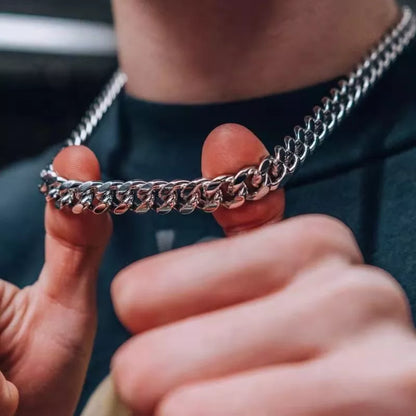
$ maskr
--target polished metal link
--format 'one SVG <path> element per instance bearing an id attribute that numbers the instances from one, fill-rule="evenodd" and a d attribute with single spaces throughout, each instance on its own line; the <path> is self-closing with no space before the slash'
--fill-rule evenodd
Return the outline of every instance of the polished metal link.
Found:
<path id="1" fill-rule="evenodd" d="M 255 201 L 282 187 L 304 162 L 325 140 L 368 93 L 403 52 L 416 34 L 416 19 L 410 8 L 404 7 L 402 17 L 398 25 L 385 35 L 380 42 L 347 77 L 339 82 L 337 87 L 332 89 L 328 97 L 323 97 L 321 105 L 313 108 L 313 114 L 305 117 L 303 124 L 294 128 L 294 135 L 285 137 L 282 145 L 276 145 L 273 155 L 263 158 L 258 165 L 245 168 L 232 175 L 225 175 L 212 179 L 201 178 L 193 180 L 161 181 L 132 180 L 125 182 L 117 181 L 99 182 L 95 181 L 81 182 L 59 177 L 51 164 L 41 172 L 41 181 L 40 190 L 48 201 L 53 200 L 58 210 L 68 206 L 76 215 L 88 209 L 98 215 L 108 211 L 118 215 L 128 212 L 143 213 L 153 210 L 161 214 L 165 214 L 176 211 L 186 215 L 198 210 L 210 213 L 222 206 L 231 209 L 240 207 L 247 201 Z M 99 96 L 86 113 L 65 144 L 69 146 L 85 144 L 126 83 L 127 77 L 122 71 L 117 71 Z"/>

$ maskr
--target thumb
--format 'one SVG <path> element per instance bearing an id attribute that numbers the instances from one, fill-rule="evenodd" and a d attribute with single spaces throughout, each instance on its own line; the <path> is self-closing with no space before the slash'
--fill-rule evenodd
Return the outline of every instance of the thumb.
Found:
<path id="1" fill-rule="evenodd" d="M 17 410 L 19 399 L 19 394 L 16 386 L 6 379 L 2 372 L 0 374 L 0 411 L 2 416 L 14 416 Z"/>
<path id="2" fill-rule="evenodd" d="M 94 305 L 95 287 L 97 273 L 102 256 L 112 231 L 112 222 L 109 214 L 97 215 L 87 211 L 75 216 L 68 207 L 61 210 L 55 209 L 52 201 L 47 204 L 45 214 L 45 227 L 46 231 L 45 246 L 45 264 L 38 282 L 53 299 L 57 299 L 64 304 L 68 304 L 72 307 Z M 79 181 L 100 180 L 100 169 L 98 161 L 92 151 L 84 146 L 73 146 L 64 149 L 58 154 L 53 163 L 55 171 L 61 176 Z"/>
<path id="3" fill-rule="evenodd" d="M 259 139 L 249 130 L 239 124 L 226 124 L 218 127 L 211 132 L 205 141 L 202 152 L 202 173 L 204 177 L 211 178 L 222 175 L 234 173 L 246 167 L 258 164 L 262 158 L 270 154 Z M 227 235 L 231 235 L 258 227 L 267 223 L 282 220 L 284 212 L 285 200 L 283 189 L 270 193 L 260 201 L 248 202 L 236 209 L 231 210 L 221 207 L 214 213 L 215 218 L 222 227 Z"/>

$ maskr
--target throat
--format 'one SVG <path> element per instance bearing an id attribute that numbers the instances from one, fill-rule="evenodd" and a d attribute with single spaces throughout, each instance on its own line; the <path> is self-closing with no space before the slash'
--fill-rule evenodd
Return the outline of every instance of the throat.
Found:
<path id="1" fill-rule="evenodd" d="M 249 0 L 179 0 L 175 1 L 155 0 L 113 0 L 113 4 L 119 45 L 120 64 L 128 76 L 127 91 L 133 96 L 148 100 L 169 103 L 204 103 L 232 101 L 268 95 L 300 88 L 328 80 L 347 73 L 399 18 L 399 9 L 394 0 L 352 0 L 346 1 L 320 0 L 264 0 L 260 2 Z"/>

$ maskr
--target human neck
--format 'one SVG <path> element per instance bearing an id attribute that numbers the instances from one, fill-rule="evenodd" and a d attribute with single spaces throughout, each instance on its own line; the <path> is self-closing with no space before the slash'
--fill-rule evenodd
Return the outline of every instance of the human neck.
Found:
<path id="1" fill-rule="evenodd" d="M 127 89 L 133 96 L 159 102 L 194 103 L 223 102 L 267 95 L 300 88 L 334 78 L 348 72 L 363 55 L 398 18 L 398 7 L 394 0 L 351 0 L 345 1 L 323 0 L 262 0 L 258 2 L 251 0 L 113 0 L 114 12 L 119 44 L 120 65 L 129 77 Z"/>

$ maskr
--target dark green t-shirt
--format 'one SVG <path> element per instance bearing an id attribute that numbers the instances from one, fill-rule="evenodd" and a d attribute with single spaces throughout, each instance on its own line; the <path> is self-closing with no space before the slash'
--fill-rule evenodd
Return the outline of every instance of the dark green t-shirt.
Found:
<path id="1" fill-rule="evenodd" d="M 406 290 L 416 315 L 416 48 L 414 44 L 363 103 L 302 168 L 287 186 L 287 216 L 309 213 L 324 213 L 338 218 L 352 228 L 368 262 L 384 268 L 393 274 Z M 240 123 L 252 130 L 271 149 L 303 119 L 335 83 L 331 82 L 288 93 L 234 103 L 202 105 L 167 105 L 140 101 L 124 95 L 119 98 L 99 126 L 90 143 L 102 165 L 104 179 L 115 178 L 171 179 L 200 177 L 200 150 L 207 134 L 219 124 L 230 122 Z M 114 234 L 102 264 L 98 286 L 99 326 L 95 347 L 83 395 L 82 403 L 109 370 L 109 361 L 116 348 L 127 339 L 128 334 L 117 321 L 112 308 L 109 289 L 112 278 L 123 267 L 141 258 L 174 248 L 222 236 L 222 232 L 210 214 L 198 213 L 184 217 L 177 214 L 161 216 L 152 213 L 143 215 L 129 214 L 114 218 Z M 20 286 L 31 283 L 37 278 L 43 262 L 43 217 L 44 201 L 37 189 L 39 172 L 53 155 L 56 149 L 50 149 L 38 157 L 12 165 L 0 174 L 1 199 L 0 204 L 0 272 L 2 276 Z"/>

